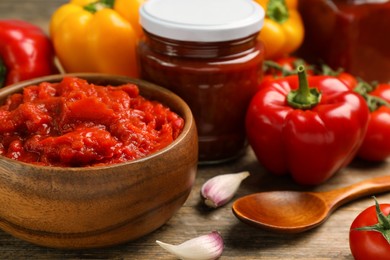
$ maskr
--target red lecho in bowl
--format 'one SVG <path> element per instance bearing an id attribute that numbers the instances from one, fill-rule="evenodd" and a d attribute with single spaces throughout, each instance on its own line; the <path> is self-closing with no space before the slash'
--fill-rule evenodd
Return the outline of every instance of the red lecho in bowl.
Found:
<path id="1" fill-rule="evenodd" d="M 61 129 L 66 132 L 61 138 L 46 138 L 44 142 L 34 142 L 38 137 L 22 144 L 24 148 L 16 153 L 20 141 L 16 140 L 15 150 L 3 148 L 14 141 L 15 137 L 6 136 L 0 132 L 0 140 L 2 147 L 0 159 L 0 228 L 18 238 L 43 246 L 70 249 L 104 247 L 134 240 L 151 232 L 163 225 L 177 212 L 187 199 L 194 183 L 197 169 L 198 155 L 198 142 L 196 129 L 192 114 L 186 103 L 176 95 L 169 91 L 145 81 L 119 76 L 96 74 L 67 74 L 49 76 L 21 82 L 0 90 L 0 103 L 6 106 L 7 98 L 16 93 L 20 93 L 30 86 L 37 86 L 43 82 L 54 84 L 73 77 L 84 80 L 91 84 L 114 89 L 118 86 L 129 84 L 124 88 L 131 96 L 133 84 L 138 86 L 139 94 L 147 100 L 159 102 L 158 109 L 164 106 L 184 120 L 184 125 L 172 140 L 163 144 L 158 143 L 160 139 L 145 142 L 138 147 L 137 156 L 126 158 L 129 152 L 118 144 L 110 144 L 118 138 L 111 139 L 101 134 L 98 141 L 89 136 L 94 135 L 75 125 L 81 121 L 83 115 L 88 114 L 100 122 L 98 126 L 91 127 L 98 133 L 103 132 L 108 117 L 104 109 L 94 113 L 94 109 L 99 107 L 92 98 L 77 104 L 58 105 L 58 110 L 76 110 L 71 115 L 77 119 L 68 123 L 68 118 L 49 123 L 50 127 L 45 128 L 47 132 L 54 132 L 53 128 L 61 128 L 57 122 L 62 122 Z M 21 134 L 35 127 L 26 121 L 20 132 Z M 28 150 L 37 147 L 46 153 L 38 155 Z M 147 103 L 146 107 L 151 115 L 157 110 Z M 124 113 L 141 113 L 143 118 L 151 116 L 135 110 Z M 43 115 L 30 120 L 35 122 L 46 119 Z M 139 107 L 145 106 L 137 99 L 131 99 Z M 114 159 L 106 159 L 115 153 L 122 155 Z M 75 133 L 69 134 L 67 128 L 78 129 Z M 106 149 L 100 148 L 111 145 L 116 148 Z M 75 93 L 73 98 L 77 101 L 80 95 Z M 90 123 L 81 122 L 83 126 L 90 127 Z M 128 129 L 128 124 L 116 126 Z M 166 131 L 161 127 L 157 126 L 157 131 Z M 134 138 L 133 134 L 126 132 L 129 138 Z M 146 146 L 153 149 L 147 154 Z M 157 142 L 157 147 L 147 145 Z M 96 155 L 101 149 L 104 155 Z M 0 115 L 0 122 L 6 120 Z M 175 115 L 165 117 L 176 119 Z M 14 99 L 22 99 L 17 94 Z M 83 147 L 91 142 L 91 147 Z M 47 147 L 39 146 L 49 143 Z M 37 105 L 38 109 L 46 110 Z M 50 107 L 52 103 L 44 105 Z M 21 112 L 24 117 L 29 117 Z"/>

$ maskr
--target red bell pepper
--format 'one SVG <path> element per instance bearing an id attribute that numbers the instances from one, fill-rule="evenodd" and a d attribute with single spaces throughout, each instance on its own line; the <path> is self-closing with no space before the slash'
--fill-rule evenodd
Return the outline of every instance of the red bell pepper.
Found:
<path id="1" fill-rule="evenodd" d="M 43 30 L 36 26 L 27 22 L 20 20 L 0 20 L 0 87 L 5 86 L 24 80 L 47 75 L 53 74 L 58 72 L 54 62 L 55 54 L 50 40 Z"/>
<path id="2" fill-rule="evenodd" d="M 278 175 L 290 173 L 297 183 L 307 185 L 317 185 L 327 180 L 340 169 L 349 164 L 356 154 L 366 132 L 369 113 L 366 103 L 362 96 L 352 91 L 337 78 L 326 76 L 311 76 L 307 77 L 304 69 L 302 65 L 298 69 L 298 75 L 272 80 L 258 92 L 254 96 L 251 101 L 246 116 L 246 128 L 248 140 L 260 163 L 269 171 Z M 310 89 L 309 86 L 316 86 Z"/>
<path id="3" fill-rule="evenodd" d="M 370 114 L 368 128 L 361 147 L 358 152 L 358 157 L 370 161 L 382 161 L 390 157 L 390 84 L 381 84 L 374 86 L 369 85 L 361 81 L 355 91 L 361 94 L 365 99 L 370 110 Z"/>

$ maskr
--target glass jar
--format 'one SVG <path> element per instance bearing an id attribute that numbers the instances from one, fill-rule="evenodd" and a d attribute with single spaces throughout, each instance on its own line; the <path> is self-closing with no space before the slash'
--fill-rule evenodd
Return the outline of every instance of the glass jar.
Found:
<path id="1" fill-rule="evenodd" d="M 386 0 L 300 0 L 299 4 L 299 8 L 305 27 L 305 40 L 298 53 L 298 55 L 311 62 L 323 61 L 334 69 L 343 68 L 348 72 L 367 81 L 375 81 L 386 82 L 390 81 L 390 35 L 389 31 L 390 25 L 390 1 Z"/>
<path id="2" fill-rule="evenodd" d="M 256 39 L 263 23 L 264 11 L 255 1 L 237 0 L 148 0 L 141 9 L 141 21 L 145 34 L 145 39 L 138 44 L 141 78 L 167 88 L 182 97 L 190 107 L 194 116 L 198 131 L 199 141 L 199 163 L 212 163 L 224 161 L 234 158 L 242 154 L 246 147 L 245 128 L 244 120 L 247 107 L 251 98 L 256 91 L 262 76 L 262 64 L 264 57 L 262 44 Z"/>

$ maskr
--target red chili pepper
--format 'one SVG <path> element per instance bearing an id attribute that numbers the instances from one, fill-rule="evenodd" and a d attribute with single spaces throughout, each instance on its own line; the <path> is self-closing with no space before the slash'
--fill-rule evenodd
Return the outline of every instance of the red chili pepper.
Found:
<path id="1" fill-rule="evenodd" d="M 246 127 L 248 139 L 260 163 L 269 171 L 278 175 L 290 173 L 295 181 L 300 184 L 315 185 L 324 182 L 340 169 L 350 163 L 360 146 L 366 131 L 369 113 L 365 100 L 359 95 L 351 90 L 337 78 L 326 76 L 311 76 L 307 77 L 304 69 L 301 65 L 298 69 L 298 76 L 290 76 L 272 81 L 265 86 L 253 97 L 249 106 L 246 117 Z M 309 89 L 309 85 L 316 87 Z"/>
<path id="2" fill-rule="evenodd" d="M 21 20 L 0 20 L 0 87 L 9 85 L 23 80 L 57 73 L 58 71 L 54 63 L 54 52 L 49 38 L 39 27 Z"/>
<path id="3" fill-rule="evenodd" d="M 359 150 L 358 155 L 360 158 L 371 161 L 382 161 L 386 159 L 390 156 L 390 84 L 381 84 L 374 86 L 372 86 L 361 81 L 355 90 L 365 98 L 371 113 L 370 114 L 368 128 L 362 145 Z"/>

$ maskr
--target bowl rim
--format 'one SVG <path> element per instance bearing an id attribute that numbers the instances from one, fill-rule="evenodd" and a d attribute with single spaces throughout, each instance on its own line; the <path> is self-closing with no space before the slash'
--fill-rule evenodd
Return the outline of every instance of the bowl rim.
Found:
<path id="1" fill-rule="evenodd" d="M 22 89 L 25 87 L 43 82 L 49 82 L 51 83 L 58 82 L 65 77 L 78 77 L 86 80 L 89 82 L 93 78 L 98 78 L 102 80 L 117 80 L 119 84 L 132 83 L 138 86 L 142 96 L 142 88 L 160 91 L 166 96 L 172 96 L 173 98 L 169 97 L 169 100 L 175 100 L 178 102 L 179 106 L 183 108 L 183 113 L 182 115 L 172 109 L 172 108 L 165 104 L 163 104 L 182 117 L 185 123 L 181 133 L 173 142 L 163 148 L 144 157 L 119 163 L 93 166 L 73 167 L 50 166 L 44 165 L 37 165 L 16 160 L 0 155 L 0 159 L 12 164 L 19 164 L 24 167 L 30 167 L 30 168 L 46 170 L 48 169 L 58 171 L 84 172 L 108 169 L 121 166 L 141 163 L 159 156 L 176 146 L 187 136 L 195 124 L 192 112 L 188 105 L 180 96 L 169 90 L 146 80 L 120 75 L 101 73 L 65 73 L 61 74 L 55 74 L 47 76 L 39 77 L 18 82 L 0 89 L 0 95 L 4 95 L 5 97 L 18 92 L 14 90 Z M 1 99 L 0 106 L 3 104 L 3 99 Z M 157 100 L 156 101 L 161 103 L 161 101 Z"/>

